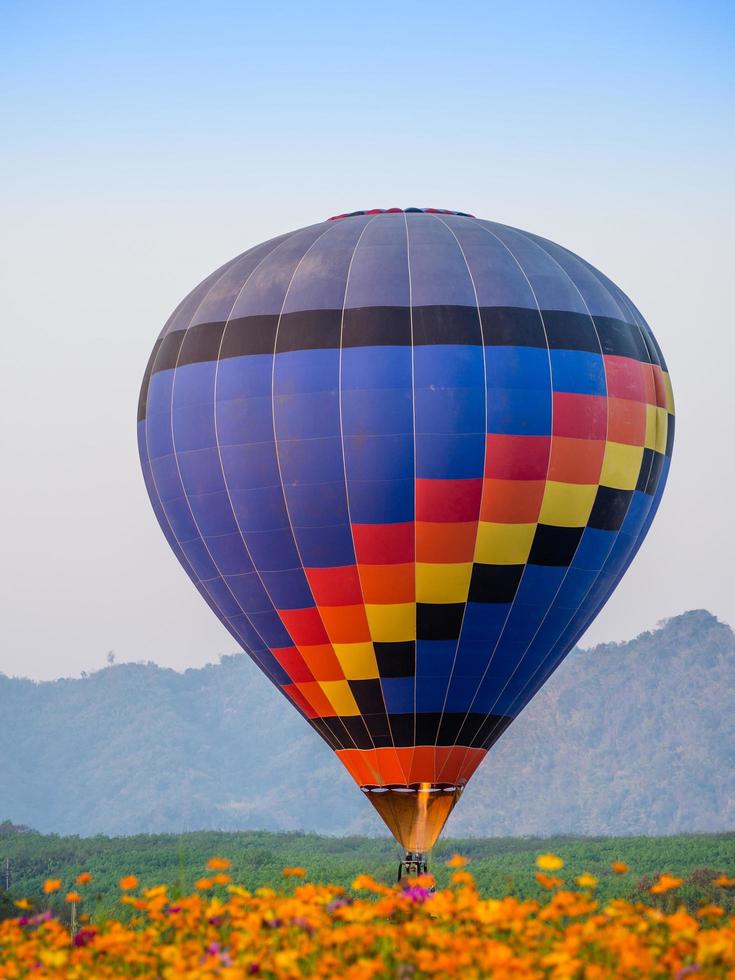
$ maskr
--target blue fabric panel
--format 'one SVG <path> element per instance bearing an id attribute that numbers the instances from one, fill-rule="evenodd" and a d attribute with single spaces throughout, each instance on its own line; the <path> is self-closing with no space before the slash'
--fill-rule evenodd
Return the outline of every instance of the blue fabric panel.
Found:
<path id="1" fill-rule="evenodd" d="M 345 298 L 345 308 L 355 308 L 377 306 L 408 306 L 410 301 L 406 230 L 405 220 L 403 214 L 384 215 L 378 220 L 370 221 L 365 227 L 353 256 Z"/>
<path id="2" fill-rule="evenodd" d="M 309 440 L 278 441 L 278 454 L 283 484 L 318 484 L 338 482 L 340 478 L 344 479 L 344 466 L 342 456 L 342 440 L 337 436 L 317 438 Z"/>
<path id="3" fill-rule="evenodd" d="M 604 363 L 601 355 L 583 351 L 569 350 L 550 350 L 552 368 L 553 386 L 555 391 L 591 395 L 606 395 L 606 385 Z"/>
<path id="4" fill-rule="evenodd" d="M 343 392 L 353 390 L 395 388 L 410 392 L 412 388 L 412 353 L 410 347 L 383 347 L 378 346 L 367 348 L 344 348 L 341 353 L 342 363 L 342 380 L 341 387 Z"/>
<path id="5" fill-rule="evenodd" d="M 205 494 L 226 489 L 218 451 L 215 447 L 204 449 L 178 453 L 177 458 L 181 476 L 181 481 L 187 494 Z"/>
<path id="6" fill-rule="evenodd" d="M 442 387 L 447 388 L 468 388 L 475 392 L 479 391 L 482 402 L 482 391 L 485 381 L 485 369 L 482 349 L 471 345 L 429 345 L 418 345 L 414 349 L 414 387 L 417 391 L 422 388 L 430 389 Z M 480 337 L 478 325 L 477 339 L 479 345 Z"/>
<path id="7" fill-rule="evenodd" d="M 340 417 L 338 393 L 335 385 L 334 390 L 285 395 L 277 395 L 274 400 L 274 411 L 276 422 L 276 433 L 278 441 L 309 439 L 340 434 Z"/>
<path id="8" fill-rule="evenodd" d="M 257 573 L 253 571 L 242 574 L 225 576 L 225 581 L 237 600 L 243 611 L 248 614 L 262 612 L 272 611 L 272 603 Z"/>
<path id="9" fill-rule="evenodd" d="M 522 268 L 534 292 L 537 303 L 541 309 L 558 310 L 586 313 L 586 309 L 578 290 L 552 257 L 521 231 L 492 223 L 492 230 L 509 248 Z"/>
<path id="10" fill-rule="evenodd" d="M 199 580 L 208 580 L 213 579 L 219 576 L 219 572 L 209 553 L 205 542 L 200 538 L 196 538 L 181 545 L 181 549 L 190 565 L 193 572 Z"/>
<path id="11" fill-rule="evenodd" d="M 173 454 L 150 460 L 150 467 L 156 495 L 164 502 L 182 494 L 182 484 L 178 469 L 177 460 Z"/>
<path id="12" fill-rule="evenodd" d="M 299 609 L 310 608 L 314 606 L 314 600 L 303 570 L 301 567 L 274 572 L 262 572 L 263 583 L 272 602 L 277 609 Z"/>
<path id="13" fill-rule="evenodd" d="M 216 440 L 212 402 L 208 405 L 182 405 L 175 408 L 173 418 L 173 428 L 175 448 L 178 453 L 216 446 Z"/>
<path id="14" fill-rule="evenodd" d="M 242 613 L 241 608 L 225 583 L 221 578 L 216 578 L 205 582 L 201 582 L 201 586 L 210 596 L 220 610 L 223 617 L 227 618 Z"/>
<path id="15" fill-rule="evenodd" d="M 270 395 L 224 400 L 220 399 L 217 404 L 217 438 L 220 446 L 239 445 L 273 441 L 273 426 L 272 399 Z"/>
<path id="16" fill-rule="evenodd" d="M 324 526 L 317 528 L 300 528 L 297 533 L 298 546 L 304 567 L 324 568 L 355 564 L 355 556 L 351 528 L 348 522 L 340 525 L 330 526 Z"/>
<path id="17" fill-rule="evenodd" d="M 173 398 L 174 414 L 178 414 L 182 408 L 195 406 L 201 409 L 204 405 L 211 411 L 214 399 L 216 361 L 206 361 L 195 363 L 180 365 L 176 367 L 173 377 Z"/>
<path id="18" fill-rule="evenodd" d="M 297 567 L 301 565 L 300 558 L 294 542 L 293 536 L 290 529 L 261 532 L 251 532 L 246 535 L 246 539 L 253 563 L 258 570 L 262 573 L 269 570 L 273 571 Z"/>
<path id="19" fill-rule="evenodd" d="M 404 389 L 394 388 L 354 389 L 342 391 L 342 424 L 345 435 L 361 436 L 368 435 L 387 435 L 413 432 L 413 406 L 410 386 Z"/>
<path id="20" fill-rule="evenodd" d="M 306 310 L 343 309 L 346 282 L 351 260 L 358 240 L 369 218 L 359 218 L 355 220 L 333 222 L 305 254 L 295 271 L 284 302 L 283 312 Z"/>
<path id="21" fill-rule="evenodd" d="M 177 498 L 166 501 L 163 508 L 166 518 L 177 541 L 181 542 L 190 540 L 199 536 L 199 532 L 195 523 L 187 498 L 182 496 Z"/>
<path id="22" fill-rule="evenodd" d="M 265 487 L 247 490 L 230 490 L 230 496 L 238 525 L 244 533 L 254 532 L 265 532 L 289 528 L 289 520 L 282 493 L 277 489 Z"/>
<path id="23" fill-rule="evenodd" d="M 530 604 L 547 607 L 552 603 L 566 572 L 566 568 L 557 566 L 544 566 L 528 564 L 525 568 L 515 598 L 515 604 Z"/>
<path id="24" fill-rule="evenodd" d="M 205 537 L 212 535 L 228 534 L 237 530 L 237 526 L 228 494 L 224 491 L 212 493 L 188 495 L 189 503 L 200 534 Z"/>
<path id="25" fill-rule="evenodd" d="M 478 478 L 483 476 L 485 457 L 485 432 L 470 435 L 444 434 L 416 434 L 416 478 L 435 479 L 455 479 Z"/>
<path id="26" fill-rule="evenodd" d="M 241 535 L 239 532 L 220 536 L 208 537 L 206 542 L 211 555 L 221 574 L 225 576 L 241 574 L 252 571 L 253 567 Z"/>
<path id="27" fill-rule="evenodd" d="M 264 643 L 271 649 L 293 646 L 293 642 L 275 610 L 266 612 L 250 614 L 248 618 Z"/>
<path id="28" fill-rule="evenodd" d="M 414 686 L 415 682 L 413 676 L 404 678 L 381 678 L 381 685 L 387 713 L 412 713 L 414 709 Z"/>
<path id="29" fill-rule="evenodd" d="M 272 391 L 273 354 L 258 354 L 222 359 L 218 365 L 216 387 L 216 395 L 218 404 L 245 397 L 250 398 L 264 398 L 271 399 Z"/>
<path id="30" fill-rule="evenodd" d="M 409 262 L 411 282 L 411 298 L 413 306 L 426 306 L 436 304 L 475 306 L 476 302 L 472 283 L 464 257 L 455 237 L 439 216 L 430 218 L 417 214 L 406 214 L 409 244 Z M 437 269 L 442 269 L 442 276 L 437 276 Z"/>
<path id="31" fill-rule="evenodd" d="M 487 394 L 487 432 L 492 433 L 514 435 L 550 435 L 552 426 L 552 408 L 550 387 L 545 391 L 534 389 L 510 388 L 489 388 Z"/>
<path id="32" fill-rule="evenodd" d="M 345 461 L 348 481 L 351 487 L 353 481 L 372 481 L 413 479 L 414 437 L 410 433 L 385 436 L 344 436 Z"/>
<path id="33" fill-rule="evenodd" d="M 613 296 L 582 262 L 574 254 L 550 241 L 526 233 L 526 236 L 547 252 L 564 271 L 579 291 L 584 301 L 585 306 L 592 316 L 603 316 L 626 319 L 626 315 Z"/>
<path id="34" fill-rule="evenodd" d="M 571 564 L 576 568 L 597 570 L 601 569 L 614 543 L 617 532 L 587 527 L 583 533 Z"/>
<path id="35" fill-rule="evenodd" d="M 516 347 L 499 346 L 487 348 L 486 356 L 487 388 L 516 388 L 522 390 L 536 389 L 541 392 L 548 392 L 551 388 L 551 371 L 549 353 L 546 348 Z"/>
<path id="36" fill-rule="evenodd" d="M 484 435 L 484 418 L 485 406 L 482 388 L 435 388 L 417 388 L 415 392 L 415 424 L 417 433 L 431 434 L 438 433 L 479 433 Z"/>
<path id="37" fill-rule="evenodd" d="M 555 600 L 553 609 L 558 608 L 574 612 L 583 604 L 599 573 L 598 571 L 580 568 L 570 567 Z"/>
<path id="38" fill-rule="evenodd" d="M 233 261 L 212 284 L 197 308 L 191 320 L 191 325 L 224 321 L 229 317 L 234 303 L 242 288 L 243 284 L 266 255 L 270 254 L 279 244 L 287 239 L 289 235 L 281 235 L 249 250 Z"/>
<path id="39" fill-rule="evenodd" d="M 231 311 L 231 319 L 257 314 L 279 314 L 282 309 L 285 296 L 297 266 L 309 248 L 325 231 L 324 223 L 320 223 L 294 232 L 264 259 L 253 272 L 243 287 Z"/>
<path id="40" fill-rule="evenodd" d="M 361 481 L 348 478 L 349 501 L 352 524 L 387 524 L 408 522 L 414 519 L 415 486 L 412 478 L 401 480 L 373 481 Z"/>
<path id="41" fill-rule="evenodd" d="M 273 377 L 273 395 L 287 395 L 336 390 L 339 373 L 339 350 L 329 348 L 279 352 L 276 356 Z"/>
<path id="42" fill-rule="evenodd" d="M 280 477 L 274 443 L 260 443 L 249 446 L 220 447 L 226 483 L 231 491 L 265 487 L 280 487 Z"/>
<path id="43" fill-rule="evenodd" d="M 292 485 L 287 488 L 288 511 L 293 529 L 322 527 L 326 520 L 330 523 L 349 523 L 349 519 L 344 480 L 329 484 L 309 485 Z"/>
<path id="44" fill-rule="evenodd" d="M 477 294 L 478 303 L 482 307 L 517 307 L 536 310 L 536 301 L 534 295 L 518 264 L 509 250 L 496 236 L 487 222 L 469 220 L 463 217 L 443 216 L 445 220 L 457 237 L 468 265 Z"/>
<path id="45" fill-rule="evenodd" d="M 488 642 L 491 649 L 501 632 L 510 611 L 510 603 L 482 603 L 468 602 L 466 605 L 460 641 L 460 649 L 463 643 L 479 643 Z"/>
<path id="46" fill-rule="evenodd" d="M 147 444 L 149 455 L 151 460 L 166 456 L 170 456 L 174 453 L 170 411 L 166 407 L 166 411 L 154 411 L 148 414 L 145 421 L 147 433 Z"/>

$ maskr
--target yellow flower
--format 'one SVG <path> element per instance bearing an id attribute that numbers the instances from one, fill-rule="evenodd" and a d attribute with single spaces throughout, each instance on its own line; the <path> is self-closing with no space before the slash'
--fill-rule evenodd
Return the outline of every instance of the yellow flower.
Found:
<path id="1" fill-rule="evenodd" d="M 67 903 L 76 903 L 82 901 L 82 896 L 76 891 L 71 891 L 67 893 L 67 894 L 65 899 Z"/>
<path id="2" fill-rule="evenodd" d="M 306 877 L 306 870 L 300 867 L 288 867 L 283 869 L 283 876 L 287 878 L 293 877 L 298 878 L 302 878 Z"/>
<path id="3" fill-rule="evenodd" d="M 536 860 L 537 867 L 544 871 L 555 871 L 561 869 L 564 865 L 564 861 L 556 855 L 552 853 L 546 853 L 538 856 Z"/>
<path id="4" fill-rule="evenodd" d="M 75 883 L 79 886 L 84 886 L 92 881 L 92 877 L 91 873 L 87 872 L 83 872 L 76 876 Z"/>
<path id="5" fill-rule="evenodd" d="M 15 901 L 14 904 L 16 907 L 22 910 L 31 910 L 31 905 L 27 898 L 22 898 Z"/>
<path id="6" fill-rule="evenodd" d="M 446 863 L 446 866 L 451 869 L 458 869 L 468 865 L 468 859 L 457 853 L 454 853 Z"/>
<path id="7" fill-rule="evenodd" d="M 683 883 L 683 879 L 665 873 L 660 875 L 658 880 L 653 884 L 649 890 L 651 894 L 663 894 L 671 890 L 679 888 Z"/>
<path id="8" fill-rule="evenodd" d="M 611 867 L 612 871 L 616 874 L 620 875 L 625 874 L 629 871 L 629 866 L 624 862 L 619 860 L 612 862 Z"/>
<path id="9" fill-rule="evenodd" d="M 597 887 L 598 879 L 589 873 L 585 872 L 575 879 L 577 884 L 580 888 L 593 889 Z"/>
<path id="10" fill-rule="evenodd" d="M 128 875 L 121 878 L 119 882 L 119 888 L 124 891 L 135 889 L 139 883 L 139 879 L 134 875 Z"/>
<path id="11" fill-rule="evenodd" d="M 57 879 L 49 879 L 44 882 L 43 891 L 46 894 L 50 894 L 59 891 L 61 887 L 61 880 Z"/>
<path id="12" fill-rule="evenodd" d="M 226 871 L 230 868 L 231 864 L 229 859 L 222 857 L 215 856 L 208 860 L 206 866 L 207 870 L 214 871 Z"/>

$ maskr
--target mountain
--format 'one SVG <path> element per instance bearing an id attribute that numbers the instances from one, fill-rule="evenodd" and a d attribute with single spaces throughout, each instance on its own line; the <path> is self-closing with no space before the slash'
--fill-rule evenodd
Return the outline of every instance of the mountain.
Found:
<path id="1" fill-rule="evenodd" d="M 372 833 L 384 830 L 337 759 L 243 654 L 223 658 L 219 664 L 180 673 L 150 664 L 118 664 L 83 678 L 40 683 L 0 676 L 0 818 L 43 831 L 83 835 L 211 829 L 305 829 L 328 833 Z M 628 642 L 574 651 L 488 756 L 470 784 L 447 830 L 454 835 L 609 834 L 669 834 L 684 831 L 715 831 L 735 828 L 735 634 L 704 610 L 679 615 Z"/>

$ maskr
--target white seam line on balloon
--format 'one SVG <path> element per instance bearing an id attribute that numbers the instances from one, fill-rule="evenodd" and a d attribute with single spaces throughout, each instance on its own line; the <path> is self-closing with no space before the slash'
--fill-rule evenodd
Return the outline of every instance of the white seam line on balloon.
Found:
<path id="1" fill-rule="evenodd" d="M 534 289 L 522 265 L 510 247 L 496 234 L 488 228 L 486 224 L 476 219 L 463 219 L 468 222 L 472 222 L 494 238 L 509 254 L 517 266 L 527 284 L 534 301 L 540 320 L 546 342 L 549 373 L 549 390 L 551 421 L 551 430 L 553 434 L 553 374 L 550 349 L 543 315 Z M 520 591 L 528 562 L 523 567 L 515 592 L 499 634 L 484 670 L 479 680 L 473 697 L 464 714 L 464 718 L 457 731 L 455 745 L 461 745 L 461 734 L 466 724 L 482 684 L 493 662 L 496 653 L 501 643 L 506 628 L 514 609 L 516 599 Z M 461 764 L 458 768 L 459 773 L 464 768 L 470 749 L 478 747 L 466 746 L 464 756 Z M 544 483 L 548 482 L 548 476 L 551 459 L 551 435 L 549 441 L 549 452 Z M 479 733 L 478 728 L 471 737 L 469 741 Z"/>
<path id="2" fill-rule="evenodd" d="M 411 269 L 410 238 L 407 215 L 404 210 L 403 215 L 406 237 L 406 252 L 408 273 L 409 305 L 409 316 L 411 347 L 411 381 L 412 415 L 413 463 L 413 526 L 414 604 L 414 662 L 413 685 L 413 740 L 411 760 L 409 767 L 409 777 L 412 770 L 416 752 L 416 740 L 417 726 L 416 709 L 417 699 L 416 678 L 418 662 L 418 618 L 416 550 L 416 507 L 417 461 L 415 386 L 415 358 L 413 312 L 413 295 Z"/>
<path id="3" fill-rule="evenodd" d="M 251 271 L 241 286 L 231 306 L 230 312 L 226 318 L 218 350 L 216 362 L 213 395 L 215 438 L 216 447 L 226 493 L 237 529 L 247 556 L 259 581 L 270 607 L 258 612 L 273 612 L 295 648 L 292 638 L 282 621 L 277 608 L 263 579 L 262 574 L 252 557 L 252 553 L 235 510 L 222 455 L 219 435 L 217 395 L 221 357 L 225 336 L 238 302 L 252 277 L 265 261 L 293 236 L 289 235 L 281 240 Z M 299 707 L 293 699 L 283 690 L 283 686 L 266 672 L 279 692 L 286 700 L 300 711 Z M 262 640 L 266 649 L 273 656 L 272 652 L 262 635 L 250 625 Z M 307 697 L 299 690 L 307 705 L 316 713 L 315 709 Z M 334 749 L 331 739 L 324 740 Z M 250 623 L 249 615 L 243 611 L 246 618 Z M 291 683 L 296 683 L 291 679 Z"/>
<path id="4" fill-rule="evenodd" d="M 302 263 L 313 247 L 325 237 L 332 229 L 340 227 L 340 223 L 334 223 L 323 232 L 307 249 L 295 266 L 284 295 L 274 337 L 274 349 L 271 380 L 272 418 L 276 459 L 282 491 L 284 506 L 296 552 L 303 569 L 303 560 L 292 522 L 283 480 L 278 446 L 279 442 L 276 429 L 275 394 L 275 377 L 278 337 L 283 313 L 293 281 Z M 329 640 L 329 645 L 334 647 L 322 618 L 320 609 L 315 599 L 304 570 L 304 578 L 323 629 Z M 332 705 L 335 715 L 355 749 L 358 747 L 347 726 L 338 713 L 336 708 Z M 368 735 L 372 743 L 372 737 L 368 730 Z M 325 692 L 324 697 L 329 701 Z"/>
<path id="5" fill-rule="evenodd" d="M 472 287 L 478 318 L 481 345 L 480 350 L 483 372 L 483 462 L 481 472 L 481 488 L 471 561 L 470 579 L 468 583 L 467 594 L 463 608 L 461 620 L 439 721 L 436 733 L 435 750 L 439 747 L 439 738 L 460 647 L 460 642 L 468 603 L 477 546 L 485 485 L 485 470 L 487 451 L 487 417 L 488 405 L 486 349 L 483 322 L 476 285 L 463 247 L 456 234 L 442 217 L 434 215 L 448 229 L 454 238 L 462 256 Z M 435 768 L 434 781 L 438 783 L 440 774 Z M 437 755 L 435 751 L 435 766 Z M 455 740 L 453 748 L 457 744 Z"/>
<path id="6" fill-rule="evenodd" d="M 549 614 L 567 578 L 575 557 L 580 547 L 589 519 L 588 515 L 576 547 L 545 613 L 503 687 L 496 697 L 489 713 L 492 714 L 503 694 L 520 668 Z M 606 419 L 604 444 L 606 449 L 608 440 L 607 436 L 609 428 L 609 406 L 607 374 L 602 346 L 596 324 L 585 299 L 581 291 L 570 275 L 549 252 L 522 232 L 517 232 L 520 236 L 533 244 L 554 263 L 570 283 L 581 299 L 594 330 L 600 352 L 600 358 L 605 379 L 605 405 Z M 488 737 L 492 737 L 498 729 L 500 723 L 495 723 Z M 604 455 L 597 481 L 598 490 L 600 485 L 599 481 L 604 461 Z M 553 449 L 553 426 L 550 453 Z M 524 685 L 520 690 L 526 690 Z M 547 659 L 543 657 L 542 663 Z"/>
<path id="7" fill-rule="evenodd" d="M 355 557 L 355 563 L 364 614 L 367 622 L 366 606 L 359 561 L 356 552 L 350 504 L 350 498 L 345 449 L 342 403 L 343 351 L 344 322 L 346 306 L 353 263 L 363 237 L 368 228 L 378 216 L 374 216 L 371 220 L 365 224 L 358 238 L 349 263 L 345 281 L 345 287 L 340 324 L 338 387 L 338 400 L 340 435 L 347 511 L 353 550 Z M 396 749 L 392 728 L 382 687 L 379 666 L 377 679 L 393 749 Z M 375 660 L 377 666 L 377 658 L 371 631 L 368 621 L 368 630 Z M 407 775 L 404 771 L 404 778 L 407 783 Z"/>

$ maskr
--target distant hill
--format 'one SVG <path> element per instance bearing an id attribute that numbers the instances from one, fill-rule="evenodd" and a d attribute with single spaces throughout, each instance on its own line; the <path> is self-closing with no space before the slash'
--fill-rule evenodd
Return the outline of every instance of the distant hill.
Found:
<path id="1" fill-rule="evenodd" d="M 226 656 L 220 664 L 179 673 L 150 664 L 115 665 L 85 678 L 42 683 L 0 676 L 0 818 L 46 832 L 123 834 L 201 829 L 302 829 L 328 833 L 383 833 L 383 828 L 331 751 L 287 705 L 246 656 Z M 472 781 L 447 830 L 453 835 L 652 834 L 735 829 L 735 634 L 706 611 L 698 610 L 678 616 L 626 643 L 573 652 L 543 690 L 498 743 Z"/>

